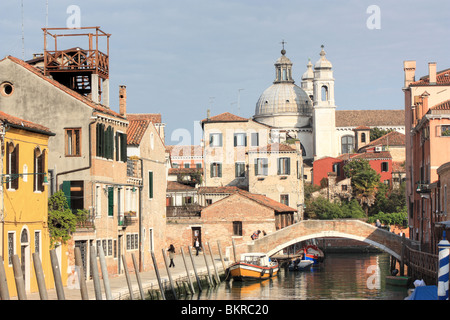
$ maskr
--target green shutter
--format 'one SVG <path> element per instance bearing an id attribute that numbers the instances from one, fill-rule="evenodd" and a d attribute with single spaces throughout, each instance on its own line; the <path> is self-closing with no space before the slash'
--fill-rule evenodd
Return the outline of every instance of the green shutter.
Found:
<path id="1" fill-rule="evenodd" d="M 153 199 L 153 172 L 149 171 L 149 180 L 148 184 L 149 188 L 149 198 L 152 199 Z"/>
<path id="2" fill-rule="evenodd" d="M 120 137 L 121 158 L 120 160 L 124 162 L 128 161 L 127 160 L 127 135 L 122 133 L 121 132 Z"/>
<path id="3" fill-rule="evenodd" d="M 71 181 L 63 181 L 62 188 L 63 193 L 64 193 L 67 200 L 68 207 L 71 208 L 71 193 L 70 189 L 71 185 Z"/>
<path id="4" fill-rule="evenodd" d="M 112 187 L 108 187 L 108 216 L 113 216 L 114 214 L 114 188 Z"/>
<path id="5" fill-rule="evenodd" d="M 214 177 L 213 173 L 214 167 L 214 163 L 211 163 L 210 166 L 210 177 L 213 178 Z"/>
<path id="6" fill-rule="evenodd" d="M 222 177 L 222 165 L 220 162 L 218 165 L 218 177 Z"/>

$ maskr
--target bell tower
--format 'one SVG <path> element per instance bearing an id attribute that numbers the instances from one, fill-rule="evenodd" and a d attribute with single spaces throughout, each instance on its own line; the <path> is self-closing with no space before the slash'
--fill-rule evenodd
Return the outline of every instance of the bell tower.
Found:
<path id="1" fill-rule="evenodd" d="M 335 137 L 335 133 L 336 129 L 335 124 L 335 111 L 336 109 L 334 97 L 334 81 L 332 68 L 332 64 L 327 60 L 323 44 L 321 47 L 320 58 L 314 66 L 313 93 L 313 120 L 314 152 L 314 158 L 318 159 L 328 155 L 333 157 L 338 155 L 338 144 Z"/>

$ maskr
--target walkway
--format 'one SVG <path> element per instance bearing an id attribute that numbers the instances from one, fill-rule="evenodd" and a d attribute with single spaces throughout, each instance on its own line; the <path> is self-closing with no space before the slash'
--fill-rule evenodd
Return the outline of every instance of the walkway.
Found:
<path id="1" fill-rule="evenodd" d="M 129 291 L 126 279 L 125 274 L 119 276 L 109 277 L 112 299 L 115 300 L 122 300 L 129 299 Z M 146 272 L 141 272 L 140 276 L 144 294 L 148 294 L 148 289 L 159 289 L 159 287 L 155 271 L 151 270 Z M 174 282 L 180 278 L 186 277 L 186 271 L 181 254 L 177 254 L 174 259 L 175 267 L 170 268 L 171 275 Z M 208 274 L 203 253 L 198 256 L 193 255 L 194 261 L 198 274 Z M 71 289 L 64 287 L 65 300 L 81 300 L 81 294 L 79 289 Z M 135 299 L 140 299 L 139 289 L 135 272 L 129 269 L 131 281 Z M 95 300 L 95 294 L 93 280 L 86 281 L 89 300 Z M 195 277 L 190 257 L 189 255 L 185 255 L 187 264 L 191 275 L 191 281 L 196 282 Z M 219 274 L 223 273 L 223 266 L 219 256 L 214 256 L 214 260 Z M 169 280 L 166 269 L 164 265 L 158 269 L 163 282 Z M 56 289 L 48 289 L 48 296 L 49 300 L 57 300 Z M 27 293 L 27 300 L 40 300 L 39 292 L 34 293 Z M 211 257 L 207 254 L 207 261 L 212 275 L 216 274 L 212 264 Z M 102 290 L 102 299 L 106 300 L 103 283 L 103 279 L 100 279 Z M 11 300 L 17 300 L 17 297 L 11 297 Z M 228 266 L 227 261 L 224 263 Z"/>

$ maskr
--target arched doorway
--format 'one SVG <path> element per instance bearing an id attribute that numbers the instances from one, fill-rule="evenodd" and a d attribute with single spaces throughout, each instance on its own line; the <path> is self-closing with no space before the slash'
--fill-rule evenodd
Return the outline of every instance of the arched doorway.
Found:
<path id="1" fill-rule="evenodd" d="M 21 266 L 25 285 L 25 289 L 26 291 L 30 291 L 30 242 L 28 229 L 25 226 L 22 230 L 20 238 L 21 248 Z"/>

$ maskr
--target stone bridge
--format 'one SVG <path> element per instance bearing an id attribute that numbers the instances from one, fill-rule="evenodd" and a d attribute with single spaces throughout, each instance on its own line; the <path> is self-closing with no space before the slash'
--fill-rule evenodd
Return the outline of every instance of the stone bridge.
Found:
<path id="1" fill-rule="evenodd" d="M 404 239 L 405 245 L 415 249 L 419 248 L 417 242 L 358 220 L 347 220 L 304 220 L 267 235 L 249 243 L 243 244 L 236 246 L 236 255 L 246 252 L 263 252 L 271 256 L 283 249 L 298 242 L 304 241 L 309 239 L 325 237 L 338 237 L 358 240 L 374 246 L 390 254 L 400 261 L 402 248 L 402 239 Z"/>

